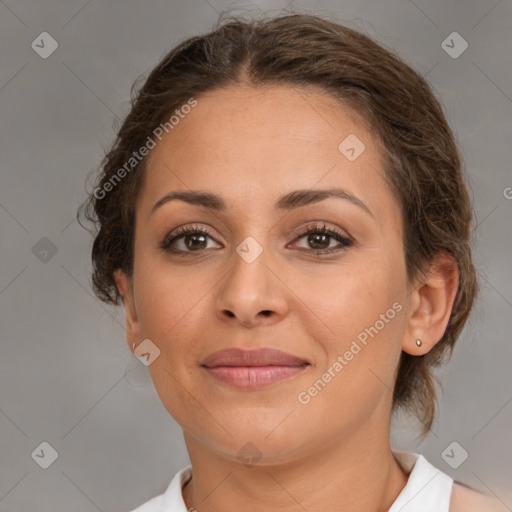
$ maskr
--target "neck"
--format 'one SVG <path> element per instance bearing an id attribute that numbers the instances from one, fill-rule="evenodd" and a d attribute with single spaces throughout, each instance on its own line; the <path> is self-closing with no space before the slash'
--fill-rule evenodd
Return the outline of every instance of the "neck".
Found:
<path id="1" fill-rule="evenodd" d="M 310 510 L 343 510 L 347 512 L 383 512 L 388 510 L 407 482 L 407 475 L 392 456 L 389 440 L 389 426 L 385 437 L 375 434 L 370 425 L 342 441 L 326 445 L 301 459 L 282 464 L 255 465 L 248 467 L 237 461 L 227 459 L 200 443 L 190 435 L 184 434 L 193 470 L 193 478 L 183 490 L 183 496 L 188 509 L 199 510 L 207 509 L 211 512 L 229 512 L 247 509 L 248 502 L 251 510 L 257 512 L 278 509 L 283 511 Z"/>

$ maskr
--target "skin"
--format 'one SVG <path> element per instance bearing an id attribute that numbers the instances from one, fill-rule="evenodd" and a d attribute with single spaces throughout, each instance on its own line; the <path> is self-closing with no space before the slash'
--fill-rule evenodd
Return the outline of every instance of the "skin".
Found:
<path id="1" fill-rule="evenodd" d="M 426 354 L 443 336 L 456 294 L 458 278 L 455 262 L 443 253 L 434 260 L 426 277 L 411 282 L 407 279 L 402 240 L 403 222 L 399 203 L 384 180 L 380 150 L 364 122 L 355 113 L 318 89 L 281 86 L 259 88 L 238 85 L 201 95 L 195 108 L 150 152 L 145 180 L 137 198 L 133 276 L 117 271 L 114 275 L 125 305 L 128 347 L 148 337 L 162 352 L 149 367 L 153 383 L 165 407 L 181 426 L 193 468 L 193 478 L 183 491 L 187 507 L 214 512 L 244 510 L 249 502 L 252 510 L 341 510 L 348 512 L 388 510 L 406 483 L 407 476 L 392 456 L 389 442 L 392 392 L 401 350 L 416 355 Z M 301 374 L 259 390 L 234 389 L 214 379 L 199 365 L 205 357 L 223 348 L 273 347 L 294 355 L 311 363 Z M 306 406 L 298 402 L 298 393 L 308 390 L 364 330 L 375 323 L 397 301 L 403 308 Z M 286 212 L 273 208 L 278 198 L 296 189 L 341 188 L 363 201 L 371 213 L 345 199 L 331 198 Z M 209 229 L 208 248 L 191 250 L 180 257 L 158 247 L 167 233 L 187 224 Z M 324 224 L 353 239 L 353 245 L 329 254 L 315 255 L 307 235 L 297 238 L 301 228 Z M 215 212 L 175 199 L 150 212 L 157 201 L 169 191 L 199 189 L 217 194 L 227 202 L 227 211 Z M 356 134 L 367 148 L 353 163 L 337 149 L 348 134 Z M 248 235 L 256 239 L 264 252 L 249 264 L 235 250 Z M 262 455 L 250 468 L 236 456 L 245 443 L 252 443 Z M 340 248 L 339 242 L 331 236 L 322 247 Z M 173 246 L 187 252 L 183 238 Z"/>

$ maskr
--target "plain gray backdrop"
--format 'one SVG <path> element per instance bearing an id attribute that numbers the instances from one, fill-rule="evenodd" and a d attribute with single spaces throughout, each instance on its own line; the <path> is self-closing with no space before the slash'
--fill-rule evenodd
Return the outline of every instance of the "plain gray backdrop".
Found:
<path id="1" fill-rule="evenodd" d="M 158 400 L 147 370 L 131 353 L 124 342 L 123 310 L 107 307 L 93 297 L 90 287 L 90 236 L 75 221 L 75 211 L 85 196 L 85 179 L 98 164 L 113 136 L 113 119 L 127 115 L 130 87 L 136 78 L 147 73 L 168 50 L 186 37 L 209 31 L 224 8 L 246 13 L 290 9 L 323 15 L 359 29 L 391 48 L 428 79 L 443 105 L 462 149 L 477 214 L 474 248 L 482 291 L 470 320 L 456 346 L 453 360 L 439 372 L 444 384 L 438 420 L 426 441 L 418 444 L 411 421 L 394 425 L 393 446 L 422 453 L 438 468 L 473 487 L 498 496 L 505 510 L 512 510 L 512 389 L 510 376 L 512 312 L 511 257 L 512 166 L 511 135 L 512 86 L 511 65 L 512 6 L 510 1 L 350 0 L 306 2 L 263 1 L 230 3 L 222 0 L 154 1 L 50 1 L 0 0 L 1 77 L 0 81 L 1 151 L 0 225 L 3 234 L 0 272 L 1 347 L 0 364 L 0 510 L 4 512 L 122 511 L 130 509 L 164 490 L 176 471 L 189 463 L 180 429 Z M 455 469 L 441 455 L 454 442 L 450 449 L 459 462 L 467 451 L 468 458 Z M 39 466 L 51 460 L 52 448 L 59 456 L 46 470 Z"/>

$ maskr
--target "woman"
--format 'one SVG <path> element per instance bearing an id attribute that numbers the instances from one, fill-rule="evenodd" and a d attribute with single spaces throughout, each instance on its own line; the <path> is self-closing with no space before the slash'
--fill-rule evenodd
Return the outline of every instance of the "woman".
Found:
<path id="1" fill-rule="evenodd" d="M 453 480 L 418 454 L 394 451 L 389 444 L 391 412 L 401 407 L 418 415 L 424 436 L 431 427 L 435 410 L 435 379 L 431 370 L 449 355 L 470 311 L 477 287 L 470 247 L 471 207 L 454 138 L 439 105 L 425 81 L 397 57 L 358 32 L 311 15 L 292 15 L 251 21 L 228 20 L 205 36 L 191 38 L 172 50 L 153 70 L 139 93 L 104 163 L 98 184 L 86 205 L 86 215 L 99 226 L 92 250 L 94 291 L 102 300 L 115 304 L 124 301 L 128 347 L 147 365 L 161 401 L 182 428 L 191 464 L 175 476 L 165 493 L 140 506 L 136 511 L 314 510 L 432 512 L 499 509 L 488 498 Z"/>

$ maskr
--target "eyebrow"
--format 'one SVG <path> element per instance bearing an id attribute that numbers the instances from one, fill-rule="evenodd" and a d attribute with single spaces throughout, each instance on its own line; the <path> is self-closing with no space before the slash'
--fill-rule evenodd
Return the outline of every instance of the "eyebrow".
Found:
<path id="1" fill-rule="evenodd" d="M 360 208 L 373 217 L 375 216 L 368 207 L 357 197 L 342 189 L 336 188 L 330 188 L 328 189 L 306 189 L 293 191 L 279 198 L 275 205 L 275 209 L 281 211 L 289 211 L 301 207 L 316 203 L 332 197 L 347 200 Z M 224 199 L 217 195 L 206 191 L 196 190 L 188 190 L 186 191 L 174 191 L 167 194 L 157 201 L 151 210 L 150 215 L 161 206 L 173 200 L 180 200 L 192 205 L 208 209 L 214 211 L 223 212 L 227 210 L 227 204 Z"/>

